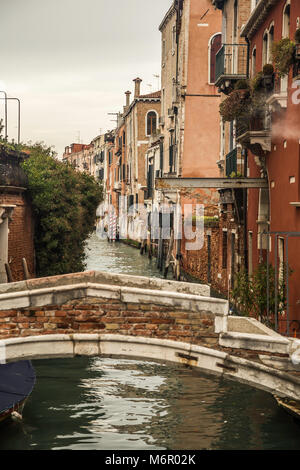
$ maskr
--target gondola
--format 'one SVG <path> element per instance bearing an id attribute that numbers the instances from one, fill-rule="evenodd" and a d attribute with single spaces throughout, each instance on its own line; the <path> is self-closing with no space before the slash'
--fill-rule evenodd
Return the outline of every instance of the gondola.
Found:
<path id="1" fill-rule="evenodd" d="M 35 385 L 36 377 L 34 369 L 30 361 L 20 361 L 15 363 L 1 364 L 0 367 L 0 424 L 12 418 L 21 419 L 24 405 L 28 397 L 31 393 Z"/>

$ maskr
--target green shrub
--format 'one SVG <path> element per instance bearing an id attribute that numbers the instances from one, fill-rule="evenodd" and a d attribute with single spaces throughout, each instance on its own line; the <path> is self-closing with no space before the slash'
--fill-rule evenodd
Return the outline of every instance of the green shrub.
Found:
<path id="1" fill-rule="evenodd" d="M 295 47 L 295 43 L 288 38 L 284 38 L 279 41 L 273 44 L 273 54 L 275 66 L 277 72 L 279 77 L 283 77 L 288 74 L 290 69 L 294 62 Z"/>
<path id="2" fill-rule="evenodd" d="M 247 113 L 247 106 L 249 103 L 249 95 L 245 96 L 240 94 L 240 90 L 234 90 L 220 105 L 219 111 L 224 121 L 230 122 L 236 119 L 240 118 Z"/>
<path id="3" fill-rule="evenodd" d="M 56 275 L 83 271 L 85 267 L 85 241 L 94 228 L 97 207 L 102 199 L 102 187 L 89 175 L 77 172 L 69 165 L 55 159 L 51 149 L 39 143 L 28 148 L 30 152 L 30 158 L 23 163 L 24 170 L 27 175 L 29 183 L 28 191 L 31 198 L 35 217 L 35 243 L 37 276 L 43 276 Z"/>
<path id="4" fill-rule="evenodd" d="M 262 90 L 263 86 L 263 72 L 258 72 L 252 80 L 251 84 L 252 88 L 253 91 L 256 92 Z"/>
<path id="5" fill-rule="evenodd" d="M 274 326 L 273 322 L 275 313 L 275 269 L 270 263 L 269 268 L 269 300 L 267 295 L 268 275 L 267 263 L 261 263 L 256 269 L 250 278 L 244 270 L 236 274 L 234 280 L 234 287 L 232 291 L 232 298 L 235 304 L 240 310 L 244 314 L 248 316 L 252 315 L 270 327 Z M 279 314 L 284 312 L 286 308 L 286 301 L 285 282 L 281 280 L 278 284 L 277 308 Z M 267 307 L 269 301 L 269 317 L 267 313 Z M 289 275 L 292 273 L 291 269 Z"/>
<path id="6" fill-rule="evenodd" d="M 249 82 L 246 80 L 238 80 L 235 85 L 235 89 L 238 90 L 248 90 L 250 87 Z"/>

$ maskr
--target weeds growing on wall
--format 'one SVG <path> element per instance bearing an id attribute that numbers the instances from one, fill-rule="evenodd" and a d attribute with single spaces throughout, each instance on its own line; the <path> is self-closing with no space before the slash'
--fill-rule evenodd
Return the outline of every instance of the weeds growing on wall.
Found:
<path id="1" fill-rule="evenodd" d="M 83 271 L 85 267 L 85 241 L 94 228 L 97 207 L 102 200 L 102 188 L 96 180 L 90 175 L 77 172 L 69 165 L 57 160 L 52 150 L 43 144 L 38 143 L 32 146 L 24 148 L 30 151 L 30 157 L 22 164 L 29 181 L 29 194 L 31 198 L 35 217 L 35 243 L 37 276 L 43 276 L 56 275 Z"/>

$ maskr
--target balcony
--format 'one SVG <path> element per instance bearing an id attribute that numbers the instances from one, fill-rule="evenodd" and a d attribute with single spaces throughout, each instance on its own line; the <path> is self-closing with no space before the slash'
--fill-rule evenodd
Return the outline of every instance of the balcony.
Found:
<path id="1" fill-rule="evenodd" d="M 118 192 L 121 191 L 122 187 L 122 186 L 121 182 L 115 182 L 114 185 L 114 191 Z"/>
<path id="2" fill-rule="evenodd" d="M 234 88 L 235 83 L 239 80 L 247 78 L 248 68 L 248 48 L 247 44 L 224 44 L 216 55 L 216 75 L 215 84 L 219 89 L 219 91 L 225 94 L 229 94 Z"/>
<path id="3" fill-rule="evenodd" d="M 270 115 L 266 113 L 266 114 L 251 120 L 248 128 L 242 125 L 237 127 L 237 142 L 241 144 L 245 148 L 249 149 L 253 154 L 259 157 L 265 157 L 267 153 L 271 151 L 271 124 Z"/>
<path id="4" fill-rule="evenodd" d="M 227 154 L 226 159 L 226 177 L 231 177 L 233 173 L 236 175 L 237 175 L 237 148 L 236 148 L 231 151 L 231 152 Z"/>

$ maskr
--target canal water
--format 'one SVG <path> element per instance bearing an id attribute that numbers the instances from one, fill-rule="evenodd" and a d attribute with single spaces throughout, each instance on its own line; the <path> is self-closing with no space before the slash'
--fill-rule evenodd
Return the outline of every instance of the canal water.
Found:
<path id="1" fill-rule="evenodd" d="M 244 385 L 229 380 L 207 375 L 180 365 L 161 364 L 151 361 L 103 358 L 77 358 L 33 361 L 37 376 L 37 384 L 25 407 L 22 423 L 13 422 L 0 429 L 0 450 L 32 449 L 133 450 L 194 450 L 198 449 L 225 450 L 300 450 L 300 424 L 279 408 L 271 395 Z M 88 244 L 87 268 L 141 275 L 160 276 L 155 267 L 155 262 L 148 262 L 147 257 L 141 257 L 138 250 L 121 244 L 111 245 L 93 235 Z"/>

